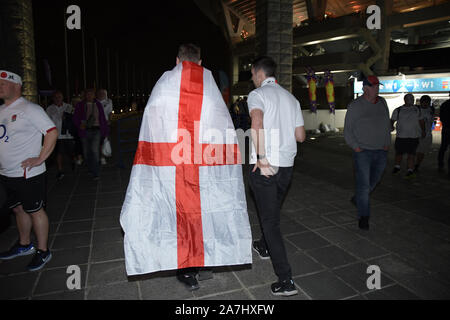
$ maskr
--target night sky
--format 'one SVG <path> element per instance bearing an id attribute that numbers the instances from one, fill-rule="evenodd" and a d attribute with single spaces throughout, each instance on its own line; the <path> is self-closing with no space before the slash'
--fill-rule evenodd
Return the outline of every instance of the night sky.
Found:
<path id="1" fill-rule="evenodd" d="M 116 53 L 119 53 L 120 94 L 125 94 L 125 60 L 128 60 L 129 84 L 129 92 L 132 92 L 132 64 L 136 64 L 136 91 L 149 94 L 154 84 L 163 72 L 173 68 L 179 44 L 189 42 L 201 46 L 203 65 L 214 72 L 221 70 L 228 71 L 230 58 L 228 45 L 221 30 L 203 14 L 192 0 L 143 1 L 131 0 L 118 2 L 114 1 L 101 1 L 33 0 L 36 56 L 38 86 L 39 90 L 60 89 L 65 93 L 66 84 L 65 65 L 64 30 L 66 20 L 70 15 L 65 13 L 67 7 L 73 3 L 81 7 L 83 29 L 85 33 L 87 86 L 93 88 L 95 77 L 94 38 L 97 39 L 99 84 L 97 86 L 106 86 L 106 48 L 110 48 L 110 95 L 116 93 Z M 84 88 L 83 79 L 81 30 L 67 30 L 70 85 L 70 93 L 78 92 Z M 47 78 L 44 65 L 48 62 L 51 72 L 51 86 Z"/>

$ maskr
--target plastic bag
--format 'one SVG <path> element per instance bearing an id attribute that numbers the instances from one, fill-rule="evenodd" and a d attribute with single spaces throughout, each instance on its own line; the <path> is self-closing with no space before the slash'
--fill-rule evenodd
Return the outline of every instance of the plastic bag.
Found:
<path id="1" fill-rule="evenodd" d="M 111 157 L 112 153 L 111 146 L 110 142 L 108 138 L 105 138 L 103 144 L 102 148 L 102 152 L 103 156 L 107 157 Z"/>

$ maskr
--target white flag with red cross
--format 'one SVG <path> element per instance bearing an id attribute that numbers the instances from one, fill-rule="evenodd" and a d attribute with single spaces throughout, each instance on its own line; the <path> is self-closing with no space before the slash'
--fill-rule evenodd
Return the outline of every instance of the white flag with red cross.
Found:
<path id="1" fill-rule="evenodd" d="M 120 218 L 121 225 L 125 233 L 124 245 L 127 275 L 132 275 L 192 267 L 203 267 L 248 264 L 252 263 L 251 246 L 252 242 L 245 195 L 240 154 L 235 130 L 229 113 L 210 71 L 194 63 L 184 61 L 160 78 L 152 91 L 143 116 L 138 145 L 127 191 Z"/>

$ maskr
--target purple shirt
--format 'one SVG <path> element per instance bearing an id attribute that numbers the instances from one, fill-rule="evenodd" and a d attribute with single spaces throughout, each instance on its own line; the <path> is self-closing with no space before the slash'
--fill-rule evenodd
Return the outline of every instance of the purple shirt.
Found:
<path id="1" fill-rule="evenodd" d="M 86 105 L 86 100 L 83 100 L 76 105 L 74 114 L 73 121 L 78 130 L 78 134 L 80 138 L 86 137 L 86 129 L 81 129 L 81 122 L 87 120 L 86 115 L 87 106 Z M 98 116 L 100 131 L 102 137 L 106 137 L 109 133 L 109 129 L 104 113 L 102 104 L 98 100 L 94 99 L 94 103 L 95 103 L 98 109 Z"/>

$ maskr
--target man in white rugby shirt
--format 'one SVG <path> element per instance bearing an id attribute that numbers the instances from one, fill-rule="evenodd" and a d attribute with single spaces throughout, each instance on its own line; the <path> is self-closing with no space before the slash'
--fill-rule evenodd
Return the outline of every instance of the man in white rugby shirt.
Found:
<path id="1" fill-rule="evenodd" d="M 45 161 L 53 150 L 57 140 L 58 132 L 55 125 L 41 107 L 29 101 L 22 97 L 22 80 L 17 74 L 4 70 L 0 70 L 0 99 L 4 99 L 4 104 L 0 106 L 0 182 L 6 191 L 8 207 L 15 213 L 19 236 L 17 243 L 9 251 L 0 253 L 0 260 L 8 260 L 21 256 L 35 254 L 28 266 L 28 271 L 35 271 L 41 269 L 50 260 L 52 256 L 48 247 L 48 237 L 49 223 L 47 215 L 44 209 L 46 196 L 45 175 Z M 37 238 L 36 247 L 31 241 L 31 232 L 32 228 Z M 44 134 L 44 141 L 42 146 L 42 138 Z"/>

